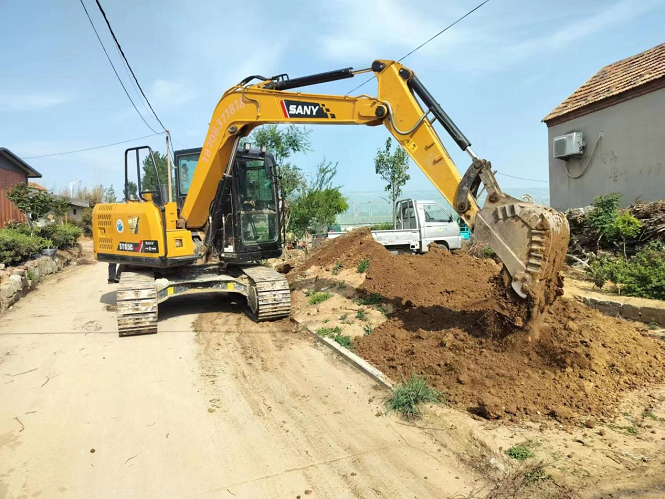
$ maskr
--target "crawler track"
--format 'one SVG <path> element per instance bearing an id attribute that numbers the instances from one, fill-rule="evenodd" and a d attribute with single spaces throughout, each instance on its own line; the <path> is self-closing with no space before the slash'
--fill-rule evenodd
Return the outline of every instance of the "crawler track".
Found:
<path id="1" fill-rule="evenodd" d="M 242 268 L 243 273 L 249 277 L 251 284 L 247 298 L 248 305 L 253 319 L 257 321 L 277 320 L 289 316 L 291 306 L 289 285 L 285 277 L 273 269 L 260 265 L 243 267 Z"/>
<path id="2" fill-rule="evenodd" d="M 157 333 L 158 313 L 154 274 L 152 270 L 124 270 L 121 275 L 117 291 L 117 320 L 119 336 L 127 336 Z"/>

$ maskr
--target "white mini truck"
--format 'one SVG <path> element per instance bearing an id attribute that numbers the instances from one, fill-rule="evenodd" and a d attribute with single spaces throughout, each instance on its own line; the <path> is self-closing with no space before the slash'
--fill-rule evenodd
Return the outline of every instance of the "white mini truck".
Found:
<path id="1" fill-rule="evenodd" d="M 460 227 L 451 214 L 438 203 L 434 201 L 426 200 L 405 199 L 396 202 L 394 230 L 373 230 L 372 234 L 375 240 L 394 253 L 426 253 L 431 242 L 451 250 L 461 248 L 463 238 L 460 232 Z M 333 238 L 341 236 L 346 232 L 329 232 L 326 237 Z"/>

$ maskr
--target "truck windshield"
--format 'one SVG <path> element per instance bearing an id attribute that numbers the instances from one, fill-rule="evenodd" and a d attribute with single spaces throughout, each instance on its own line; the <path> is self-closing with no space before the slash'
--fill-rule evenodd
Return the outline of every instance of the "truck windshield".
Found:
<path id="1" fill-rule="evenodd" d="M 272 179 L 266 175 L 263 160 L 238 158 L 238 197 L 240 221 L 243 243 L 247 245 L 254 245 L 275 242 L 278 237 L 276 204 Z"/>
<path id="2" fill-rule="evenodd" d="M 427 204 L 423 206 L 425 218 L 425 222 L 447 222 L 451 221 L 451 217 L 441 206 L 434 204 Z"/>

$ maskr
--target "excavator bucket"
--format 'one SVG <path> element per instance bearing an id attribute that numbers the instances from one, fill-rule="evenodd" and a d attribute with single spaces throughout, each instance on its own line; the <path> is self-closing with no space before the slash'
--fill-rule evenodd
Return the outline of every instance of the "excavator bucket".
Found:
<path id="1" fill-rule="evenodd" d="M 519 296 L 529 300 L 532 318 L 536 316 L 552 303 L 560 291 L 560 283 L 559 272 L 564 263 L 569 240 L 569 227 L 565 216 L 554 209 L 511 197 L 498 190 L 488 196 L 486 203 L 476 216 L 474 236 L 481 242 L 490 246 L 502 261 L 512 278 L 512 287 Z"/>

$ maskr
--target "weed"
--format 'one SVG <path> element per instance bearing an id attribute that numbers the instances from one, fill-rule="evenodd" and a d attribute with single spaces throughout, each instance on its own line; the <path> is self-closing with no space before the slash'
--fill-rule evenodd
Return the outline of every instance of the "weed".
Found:
<path id="1" fill-rule="evenodd" d="M 371 326 L 369 324 L 365 324 L 363 330 L 364 330 L 364 334 L 367 335 L 371 334 L 373 330 Z"/>
<path id="2" fill-rule="evenodd" d="M 498 257 L 495 251 L 489 246 L 485 246 L 480 250 L 480 254 L 481 258 L 485 258 L 492 259 L 498 258 Z"/>
<path id="3" fill-rule="evenodd" d="M 349 314 L 344 314 L 340 316 L 339 315 L 339 320 L 341 321 L 345 321 L 347 319 L 348 315 Z"/>
<path id="4" fill-rule="evenodd" d="M 35 279 L 35 275 L 33 271 L 31 270 L 30 269 L 27 273 L 27 279 L 29 280 L 33 280 Z"/>
<path id="5" fill-rule="evenodd" d="M 357 273 L 363 273 L 367 271 L 369 267 L 370 261 L 369 259 L 361 259 L 357 267 Z"/>
<path id="6" fill-rule="evenodd" d="M 651 330 L 655 330 L 660 329 L 659 325 L 656 321 L 652 319 L 649 323 L 648 325 Z"/>
<path id="7" fill-rule="evenodd" d="M 321 336 L 327 337 L 331 337 L 337 334 L 341 334 L 342 329 L 336 326 L 332 328 L 330 327 L 322 327 L 317 330 L 316 333 L 317 334 Z"/>
<path id="8" fill-rule="evenodd" d="M 331 296 L 329 293 L 325 292 L 317 292 L 310 295 L 309 296 L 309 304 L 314 305 L 322 302 L 330 298 Z"/>
<path id="9" fill-rule="evenodd" d="M 307 289 L 309 290 L 305 290 L 304 294 L 308 297 L 312 295 L 314 292 L 315 291 L 311 290 Z"/>
<path id="10" fill-rule="evenodd" d="M 336 342 L 343 347 L 348 349 L 349 350 L 353 350 L 350 336 L 346 335 L 338 334 L 331 338 Z"/>
<path id="11" fill-rule="evenodd" d="M 420 417 L 420 411 L 418 406 L 423 403 L 441 403 L 442 394 L 436 390 L 428 386 L 425 380 L 421 378 L 416 374 L 413 374 L 410 379 L 404 381 L 393 389 L 391 394 L 386 402 L 387 410 L 399 412 L 403 417 L 409 419 Z"/>
<path id="12" fill-rule="evenodd" d="M 628 433 L 632 435 L 636 435 L 639 433 L 639 429 L 635 426 L 631 425 L 632 426 L 626 426 L 621 428 L 624 429 L 628 432 Z"/>
<path id="13" fill-rule="evenodd" d="M 384 317 L 388 317 L 389 313 L 383 306 L 378 306 L 377 309 Z"/>
<path id="14" fill-rule="evenodd" d="M 329 319 L 326 319 L 324 320 L 323 321 L 324 324 L 329 322 Z"/>
<path id="15" fill-rule="evenodd" d="M 553 480 L 552 476 L 546 473 L 542 467 L 537 467 L 532 470 L 525 473 L 524 478 L 526 484 L 529 485 L 533 484 L 537 482 Z"/>
<path id="16" fill-rule="evenodd" d="M 332 339 L 340 345 L 348 349 L 349 350 L 353 351 L 352 342 L 350 336 L 341 334 L 342 329 L 336 326 L 332 328 L 326 327 L 319 328 L 316 332 L 318 335 Z"/>
<path id="17" fill-rule="evenodd" d="M 367 319 L 366 313 L 362 310 L 358 310 L 355 316 L 358 319 L 362 321 L 368 320 Z"/>
<path id="18" fill-rule="evenodd" d="M 341 261 L 336 261 L 332 269 L 332 275 L 338 275 L 340 272 L 343 266 Z"/>
<path id="19" fill-rule="evenodd" d="M 643 413 L 643 417 L 656 421 L 661 422 L 665 422 L 665 418 L 655 415 L 652 411 L 648 410 Z"/>
<path id="20" fill-rule="evenodd" d="M 523 445 L 517 445 L 509 448 L 505 453 L 511 458 L 519 461 L 523 461 L 530 458 L 534 457 L 534 453 L 527 447 Z"/>
<path id="21" fill-rule="evenodd" d="M 346 283 L 342 282 L 339 282 L 337 286 L 339 290 L 340 289 L 346 289 Z"/>
<path id="22" fill-rule="evenodd" d="M 358 303 L 362 305 L 375 305 L 381 303 L 382 299 L 382 295 L 375 293 L 374 293 L 361 297 L 358 301 Z"/>

